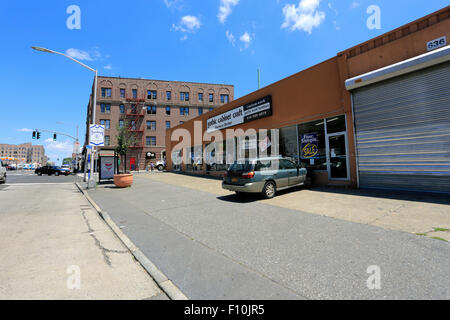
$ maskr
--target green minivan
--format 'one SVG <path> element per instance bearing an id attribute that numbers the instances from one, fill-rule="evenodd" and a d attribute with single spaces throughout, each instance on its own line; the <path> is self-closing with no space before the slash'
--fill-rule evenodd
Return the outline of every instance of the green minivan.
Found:
<path id="1" fill-rule="evenodd" d="M 310 180 L 307 176 L 307 169 L 299 166 L 289 159 L 280 157 L 269 157 L 267 158 L 259 158 L 242 161 L 237 161 L 231 165 L 224 175 L 222 184 L 222 188 L 228 190 L 236 192 L 237 194 L 246 193 L 261 193 L 265 198 L 269 199 L 274 197 L 277 191 L 293 187 L 310 184 Z"/>

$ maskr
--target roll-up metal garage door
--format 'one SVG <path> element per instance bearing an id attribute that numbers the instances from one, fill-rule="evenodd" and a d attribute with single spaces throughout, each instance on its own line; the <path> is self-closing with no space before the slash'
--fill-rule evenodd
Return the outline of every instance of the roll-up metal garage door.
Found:
<path id="1" fill-rule="evenodd" d="M 435 66 L 356 89 L 352 92 L 353 96 L 353 102 L 360 188 L 381 188 L 450 193 L 450 63 L 446 62 Z"/>

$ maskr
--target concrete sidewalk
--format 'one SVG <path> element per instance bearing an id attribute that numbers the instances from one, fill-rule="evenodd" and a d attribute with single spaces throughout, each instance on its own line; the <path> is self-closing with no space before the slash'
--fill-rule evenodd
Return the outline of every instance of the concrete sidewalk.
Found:
<path id="1" fill-rule="evenodd" d="M 51 185 L 35 184 L 10 185 L 0 190 L 0 229 L 1 239 L 0 262 L 0 299 L 168 299 L 165 295 L 105 223 L 73 183 L 60 183 Z"/>
<path id="2" fill-rule="evenodd" d="M 214 186 L 220 185 L 220 181 L 169 174 L 147 175 L 134 175 L 134 185 L 130 188 L 120 189 L 111 184 L 102 184 L 88 193 L 101 209 L 107 213 L 133 243 L 184 293 L 191 299 L 424 299 L 449 299 L 449 243 L 408 233 L 394 231 L 361 223 L 356 223 L 272 205 L 255 197 L 240 197 L 233 194 L 219 195 L 213 193 Z M 382 288 L 374 290 L 368 287 L 368 267 L 378 267 L 381 273 Z M 176 179 L 187 186 L 175 185 Z M 197 190 L 206 187 L 207 192 Z M 299 194 L 303 190 L 292 191 Z"/>
<path id="3" fill-rule="evenodd" d="M 254 202 L 321 215 L 342 220 L 381 227 L 386 229 L 406 232 L 438 239 L 450 241 L 450 197 L 436 195 L 374 190 L 356 190 L 340 188 L 323 187 L 310 189 L 298 188 L 281 191 L 274 199 L 265 200 L 258 196 L 249 195 L 238 200 L 244 202 Z M 232 192 L 222 189 L 220 180 L 165 172 L 161 174 L 141 174 L 140 176 L 151 180 L 223 196 L 233 195 Z"/>

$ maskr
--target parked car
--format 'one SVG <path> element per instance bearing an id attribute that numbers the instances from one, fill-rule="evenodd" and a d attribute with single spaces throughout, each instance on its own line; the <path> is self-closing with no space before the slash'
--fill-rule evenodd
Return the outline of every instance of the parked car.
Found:
<path id="1" fill-rule="evenodd" d="M 307 169 L 299 166 L 295 163 L 288 159 L 279 157 L 281 158 L 260 158 L 244 161 L 239 161 L 232 164 L 223 177 L 222 188 L 227 190 L 234 191 L 238 194 L 245 193 L 260 193 L 267 199 L 274 197 L 277 191 L 298 186 L 306 185 L 310 185 L 310 180 L 307 176 Z"/>
<path id="2" fill-rule="evenodd" d="M 68 165 L 62 165 L 61 168 L 62 170 L 70 172 L 69 173 L 69 175 L 72 171 L 72 170 L 70 166 Z"/>
<path id="3" fill-rule="evenodd" d="M 165 169 L 166 165 L 165 161 L 157 161 L 155 165 L 155 168 L 160 171 L 163 171 Z"/>
<path id="4" fill-rule="evenodd" d="M 6 165 L 6 170 L 13 171 L 18 169 L 14 166 L 8 165 Z"/>
<path id="5" fill-rule="evenodd" d="M 7 170 L 6 169 L 6 164 L 4 164 L 0 159 L 0 183 L 6 183 Z"/>
<path id="6" fill-rule="evenodd" d="M 54 166 L 44 166 L 35 170 L 35 174 L 38 174 L 40 177 L 42 174 L 53 175 L 58 176 L 62 174 L 62 175 L 66 175 L 66 176 L 70 174 L 70 172 L 61 168 L 62 167 Z"/>

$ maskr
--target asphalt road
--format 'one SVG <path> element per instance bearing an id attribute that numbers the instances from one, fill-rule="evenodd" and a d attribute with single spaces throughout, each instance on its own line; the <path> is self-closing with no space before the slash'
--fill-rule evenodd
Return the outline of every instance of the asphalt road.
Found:
<path id="1" fill-rule="evenodd" d="M 191 299 L 450 299 L 450 245 L 445 242 L 409 234 L 268 205 L 232 195 L 220 197 L 212 194 L 149 180 L 135 175 L 134 187 L 127 189 L 116 189 L 112 186 L 90 190 L 90 194 L 100 206 L 144 253 L 163 272 Z M 367 283 L 372 265 L 380 269 L 380 289 L 369 289 Z"/>
<path id="2" fill-rule="evenodd" d="M 0 184 L 0 189 L 12 184 L 33 183 L 64 183 L 73 182 L 78 178 L 74 175 L 64 176 L 56 176 L 52 175 L 52 176 L 45 175 L 39 176 L 30 171 L 7 171 L 7 179 L 6 184 Z"/>

